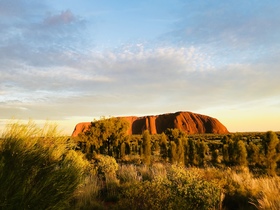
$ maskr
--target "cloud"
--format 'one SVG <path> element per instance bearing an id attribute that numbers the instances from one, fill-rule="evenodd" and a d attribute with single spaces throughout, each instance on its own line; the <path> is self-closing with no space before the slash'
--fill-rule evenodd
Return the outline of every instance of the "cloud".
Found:
<path id="1" fill-rule="evenodd" d="M 161 47 L 154 49 L 147 48 L 143 45 L 136 45 L 122 48 L 114 51 L 90 52 L 73 61 L 71 53 L 65 50 L 63 62 L 49 67 L 41 66 L 20 66 L 4 73 L 0 80 L 2 93 L 0 100 L 6 102 L 0 106 L 1 113 L 6 113 L 4 117 L 9 118 L 12 113 L 18 116 L 45 119 L 49 118 L 64 119 L 72 115 L 77 116 L 127 115 L 152 114 L 185 110 L 195 111 L 211 107 L 224 106 L 234 107 L 254 101 L 260 103 L 270 97 L 278 97 L 280 86 L 276 79 L 280 76 L 277 67 L 279 63 L 275 57 L 274 66 L 266 63 L 246 64 L 232 64 L 220 69 L 214 67 L 210 57 L 194 47 L 184 48 Z M 48 53 L 44 56 L 47 60 Z M 265 70 L 269 68 L 269 73 Z"/>
<path id="2" fill-rule="evenodd" d="M 70 10 L 65 10 L 67 11 L 63 11 L 58 15 L 51 15 L 49 14 L 44 20 L 44 24 L 46 24 L 48 26 L 55 26 L 59 25 L 70 24 L 76 21 L 77 18 L 74 15 Z"/>
<path id="3" fill-rule="evenodd" d="M 278 37 L 280 36 L 280 20 L 279 15 L 280 3 L 277 1 L 273 1 L 268 4 L 262 1 L 219 1 L 211 2 L 199 0 L 200 1 L 186 3 L 182 10 L 178 15 L 179 19 L 165 38 L 167 42 L 171 40 L 179 45 L 191 44 L 202 49 L 205 52 L 209 53 L 215 59 L 215 63 L 219 63 L 225 65 L 236 62 L 248 62 L 253 63 L 267 54 L 272 55 L 276 52 L 279 53 Z"/>
<path id="4" fill-rule="evenodd" d="M 191 40 L 195 41 L 194 39 L 200 42 L 216 41 L 220 39 L 225 40 L 233 46 L 240 44 L 240 45 L 247 44 L 244 42 L 259 40 L 261 37 L 268 36 L 267 38 L 275 37 L 275 33 L 270 33 L 271 31 L 280 33 L 276 27 L 280 24 L 278 11 L 280 6 L 280 2 L 274 1 L 270 5 L 264 2 L 255 0 L 250 2 L 238 1 L 217 1 L 216 4 L 200 0 L 196 3 L 190 2 L 186 3 L 181 14 L 181 18 L 177 25 L 181 31 L 178 31 L 178 35 Z"/>
<path id="5" fill-rule="evenodd" d="M 60 56 L 61 52 L 67 50 L 76 51 L 73 49 L 78 49 L 85 45 L 87 39 L 83 34 L 86 30 L 86 21 L 74 14 L 71 10 L 59 11 L 54 11 L 43 2 L 29 1 L 24 1 L 20 0 L 16 1 L 7 1 L 5 0 L 0 2 L 0 10 L 0 15 L 1 19 L 0 24 L 0 29 L 1 35 L 0 46 L 1 66 L 9 68 L 9 65 L 14 65 L 14 63 L 27 64 L 25 65 L 36 66 L 49 65 L 53 63 L 55 65 L 60 62 L 64 61 L 62 56 Z"/>

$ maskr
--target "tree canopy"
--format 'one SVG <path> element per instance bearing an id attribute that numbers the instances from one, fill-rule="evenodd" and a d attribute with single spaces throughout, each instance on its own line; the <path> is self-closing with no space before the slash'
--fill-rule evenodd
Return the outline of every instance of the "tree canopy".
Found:
<path id="1" fill-rule="evenodd" d="M 120 151 L 119 145 L 126 139 L 129 125 L 129 122 L 123 119 L 115 117 L 107 118 L 104 117 L 99 120 L 94 120 L 91 124 L 90 130 L 87 131 L 79 137 L 84 141 L 83 149 L 86 153 L 91 154 L 95 151 L 104 154 L 112 156 L 118 155 Z"/>

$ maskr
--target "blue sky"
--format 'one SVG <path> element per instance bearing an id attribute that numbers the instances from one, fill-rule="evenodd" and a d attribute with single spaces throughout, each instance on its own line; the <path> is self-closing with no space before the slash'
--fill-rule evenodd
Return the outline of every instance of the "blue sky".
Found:
<path id="1" fill-rule="evenodd" d="M 4 126 L 10 118 L 26 120 L 32 119 L 39 123 L 49 120 L 58 123 L 69 135 L 76 123 L 102 117 L 132 115 L 136 116 L 151 115 L 180 111 L 190 111 L 208 115 L 219 119 L 231 132 L 280 130 L 280 12 L 280 1 L 247 1 L 240 0 L 230 1 L 185 1 L 181 0 L 121 1 L 106 0 L 102 1 L 46 0 L 39 1 L 31 0 L 0 0 L 0 128 Z"/>

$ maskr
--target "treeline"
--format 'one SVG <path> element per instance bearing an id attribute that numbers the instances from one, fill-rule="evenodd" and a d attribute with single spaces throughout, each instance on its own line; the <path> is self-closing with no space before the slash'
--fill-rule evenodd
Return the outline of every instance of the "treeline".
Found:
<path id="1" fill-rule="evenodd" d="M 142 135 L 127 135 L 127 131 L 129 126 L 127 121 L 116 118 L 112 118 L 106 119 L 105 118 L 93 122 L 90 130 L 80 135 L 76 140 L 79 150 L 86 154 L 86 157 L 90 160 L 97 154 L 110 155 L 120 162 L 123 161 L 129 161 L 137 159 L 138 163 L 142 163 L 148 165 L 152 162 L 156 161 L 188 166 L 194 166 L 203 167 L 211 165 L 214 166 L 249 166 L 249 168 L 271 175 L 276 175 L 280 159 L 280 145 L 278 136 L 273 132 L 268 132 L 262 135 L 257 139 L 246 138 L 239 134 L 235 134 L 223 135 L 221 140 L 213 140 L 209 141 L 200 135 L 195 138 L 190 138 L 183 132 L 177 129 L 167 129 L 163 134 L 151 135 L 148 130 L 145 130 Z"/>

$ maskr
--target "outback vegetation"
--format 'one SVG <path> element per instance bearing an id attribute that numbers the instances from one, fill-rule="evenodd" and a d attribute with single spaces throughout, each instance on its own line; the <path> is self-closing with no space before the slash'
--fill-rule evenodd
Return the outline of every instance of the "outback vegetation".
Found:
<path id="1" fill-rule="evenodd" d="M 30 122 L 26 124 L 16 123 L 9 124 L 3 134 L 0 143 L 0 209 L 133 209 L 137 210 L 156 209 L 279 209 L 280 180 L 279 176 L 280 152 L 279 134 L 271 131 L 264 133 L 239 133 L 223 135 L 214 134 L 188 135 L 177 129 L 168 129 L 160 134 L 153 135 L 147 130 L 140 135 L 127 135 L 128 122 L 117 118 L 102 118 L 93 122 L 90 129 L 76 137 L 71 138 L 60 135 L 56 126 L 47 124 L 43 129 Z"/>

